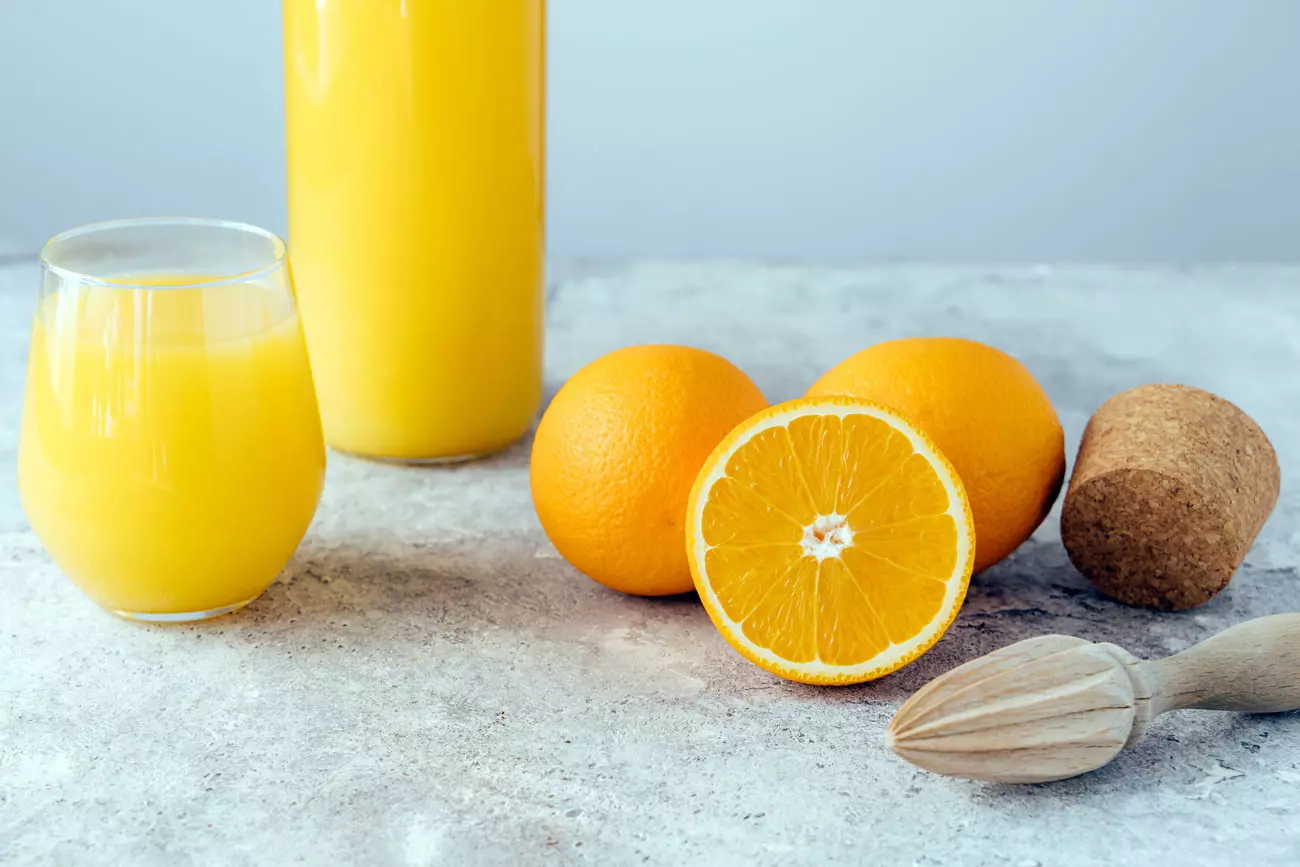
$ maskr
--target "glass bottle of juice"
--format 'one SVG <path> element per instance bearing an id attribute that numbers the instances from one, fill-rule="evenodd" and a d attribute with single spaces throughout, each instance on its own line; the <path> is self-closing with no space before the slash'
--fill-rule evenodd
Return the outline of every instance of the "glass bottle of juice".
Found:
<path id="1" fill-rule="evenodd" d="M 402 461 L 453 460 L 501 450 L 525 433 L 540 405 L 543 326 L 545 0 L 283 0 L 290 242 L 299 304 L 328 443 L 343 452 Z"/>

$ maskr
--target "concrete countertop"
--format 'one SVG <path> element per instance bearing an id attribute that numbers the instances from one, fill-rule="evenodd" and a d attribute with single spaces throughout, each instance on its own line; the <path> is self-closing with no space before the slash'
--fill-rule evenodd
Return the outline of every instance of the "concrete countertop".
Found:
<path id="1" fill-rule="evenodd" d="M 123 622 L 97 609 L 55 570 L 25 523 L 11 481 L 35 266 L 0 268 L 0 805 L 0 864 L 616 864 L 1183 865 L 1300 863 L 1300 715 L 1250 716 L 1182 711 L 1161 719 L 1144 742 L 1101 771 L 1063 783 L 1017 788 L 952 780 L 917 771 L 886 753 L 881 734 L 897 703 L 934 675 L 1020 637 L 1055 631 L 1115 642 L 1141 655 L 1166 655 L 1246 618 L 1300 608 L 1300 452 L 1300 268 L 1107 269 L 883 267 L 857 270 L 645 263 L 553 269 L 547 367 L 551 389 L 588 360 L 630 342 L 684 342 L 719 351 L 747 370 L 773 401 L 796 396 L 831 363 L 877 340 L 912 334 L 954 334 L 988 341 L 1018 356 L 1039 377 L 1061 412 L 1071 459 L 1086 417 L 1108 395 L 1135 384 L 1175 380 L 1216 391 L 1252 413 L 1272 439 L 1283 463 L 1283 499 L 1231 588 L 1201 609 L 1173 615 L 1132 610 L 1101 598 L 1071 567 L 1059 542 L 1056 511 L 1013 558 L 974 580 L 958 621 L 932 652 L 897 674 L 859 688 L 819 689 L 781 682 L 748 664 L 725 645 L 694 598 L 650 600 L 620 596 L 575 573 L 545 540 L 529 503 L 526 442 L 495 458 L 451 469 L 403 469 L 330 455 L 326 492 L 314 527 L 279 582 L 243 613 L 196 626 L 160 627 Z"/>

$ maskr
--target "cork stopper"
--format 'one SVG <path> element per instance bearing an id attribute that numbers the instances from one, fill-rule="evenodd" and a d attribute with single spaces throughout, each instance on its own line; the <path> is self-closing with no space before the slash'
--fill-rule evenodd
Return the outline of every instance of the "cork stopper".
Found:
<path id="1" fill-rule="evenodd" d="M 1275 451 L 1260 427 L 1234 404 L 1208 392 L 1187 386 L 1163 384 L 1134 388 L 1110 398 L 1094 414 L 1085 429 L 1062 510 L 1061 535 L 1071 561 L 1102 592 L 1130 605 L 1167 610 L 1187 609 L 1205 603 L 1225 587 L 1242 562 L 1278 499 L 1280 474 Z"/>

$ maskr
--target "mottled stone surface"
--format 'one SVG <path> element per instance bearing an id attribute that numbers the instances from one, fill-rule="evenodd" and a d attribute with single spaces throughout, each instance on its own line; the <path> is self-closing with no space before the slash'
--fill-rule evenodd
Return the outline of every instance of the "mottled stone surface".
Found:
<path id="1" fill-rule="evenodd" d="M 1143 382 L 1180 381 L 1218 392 L 1252 413 L 1275 443 L 1283 466 L 1283 499 L 1233 585 L 1205 607 L 1177 615 L 1131 610 L 1102 598 L 1067 563 L 1053 515 L 1015 557 L 976 579 L 955 626 L 929 655 L 895 675 L 862 687 L 822 690 L 779 682 L 730 652 L 693 598 L 624 598 L 574 573 L 546 542 L 529 504 L 526 442 L 491 460 L 449 469 L 394 468 L 331 455 L 327 490 L 314 528 L 280 581 L 244 613 L 197 626 L 151 627 L 116 620 L 83 599 L 49 562 L 24 522 L 11 482 L 34 267 L 0 269 L 0 665 L 0 864 L 758 864 L 1022 865 L 1300 863 L 1300 714 L 1251 717 L 1185 710 L 1160 720 L 1143 743 L 1100 772 L 1058 784 L 1015 788 L 937 778 L 894 760 L 881 735 L 896 704 L 936 674 L 1005 643 L 1048 631 L 1114 641 L 1140 654 L 1166 655 L 1245 618 L 1300 608 L 1300 494 L 1300 268 L 1101 269 L 885 267 L 859 270 L 650 263 L 559 268 L 551 289 L 549 371 L 552 386 L 601 353 L 632 342 L 687 342 L 722 352 L 746 369 L 773 400 L 797 396 L 825 367 L 881 338 L 947 333 L 986 340 L 1017 355 L 1039 376 L 1062 414 L 1071 455 L 1088 414 L 1109 394 Z"/>

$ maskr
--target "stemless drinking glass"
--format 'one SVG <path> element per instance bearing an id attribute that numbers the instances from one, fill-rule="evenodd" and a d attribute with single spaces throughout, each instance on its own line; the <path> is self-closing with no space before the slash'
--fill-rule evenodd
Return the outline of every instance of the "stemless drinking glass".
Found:
<path id="1" fill-rule="evenodd" d="M 33 324 L 18 460 L 19 492 L 30 523 L 55 562 L 92 599 L 117 614 L 142 620 L 175 621 L 202 619 L 236 610 L 260 595 L 290 558 L 311 521 L 322 489 L 325 461 L 321 424 L 283 241 L 249 224 L 197 219 L 140 219 L 94 224 L 57 235 L 42 249 L 42 294 Z"/>

